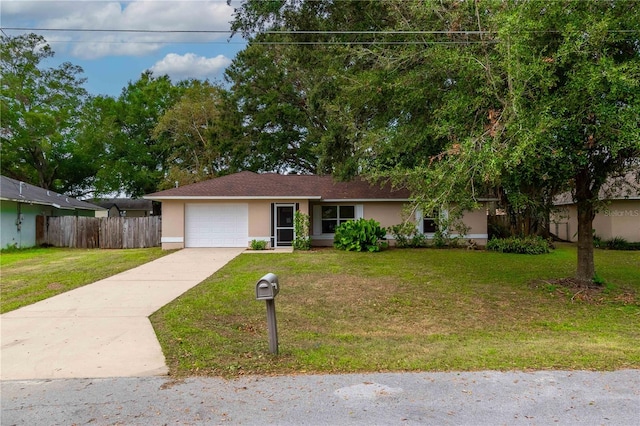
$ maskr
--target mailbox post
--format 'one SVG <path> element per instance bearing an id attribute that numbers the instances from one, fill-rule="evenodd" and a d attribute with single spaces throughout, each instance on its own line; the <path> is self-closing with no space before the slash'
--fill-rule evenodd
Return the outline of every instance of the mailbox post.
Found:
<path id="1" fill-rule="evenodd" d="M 268 273 L 261 278 L 256 284 L 256 300 L 265 300 L 267 311 L 267 323 L 269 339 L 269 351 L 273 354 L 278 354 L 278 344 L 277 327 L 275 307 L 275 297 L 279 292 L 279 285 L 277 276 L 272 273 Z"/>

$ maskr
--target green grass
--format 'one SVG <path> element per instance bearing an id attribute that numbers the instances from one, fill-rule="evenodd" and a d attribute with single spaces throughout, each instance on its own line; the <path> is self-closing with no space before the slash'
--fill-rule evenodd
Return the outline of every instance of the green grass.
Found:
<path id="1" fill-rule="evenodd" d="M 158 248 L 117 250 L 52 248 L 35 248 L 31 249 L 3 251 L 0 255 L 0 271 L 1 275 L 0 288 L 0 312 L 4 313 L 110 276 L 150 261 L 168 253 Z"/>
<path id="2" fill-rule="evenodd" d="M 478 251 L 422 249 L 390 250 L 379 253 L 350 253 L 330 249 L 289 254 L 243 254 L 211 277 L 153 315 L 152 320 L 173 376 L 220 375 L 390 371 L 516 369 L 583 369 L 606 370 L 624 368 L 640 368 L 640 253 L 596 250 L 597 273 L 606 280 L 606 285 L 597 290 L 566 288 L 554 280 L 574 275 L 576 255 L 574 246 L 562 246 L 553 253 L 535 256 Z M 269 355 L 264 302 L 255 301 L 255 282 L 267 271 L 279 275 L 281 290 L 276 300 L 280 355 Z"/>

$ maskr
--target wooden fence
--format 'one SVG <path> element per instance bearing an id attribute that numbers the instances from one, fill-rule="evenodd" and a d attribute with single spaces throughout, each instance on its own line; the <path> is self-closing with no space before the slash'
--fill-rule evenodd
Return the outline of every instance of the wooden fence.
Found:
<path id="1" fill-rule="evenodd" d="M 161 216 L 155 216 L 134 218 L 120 217 L 106 217 L 102 218 L 69 216 L 53 217 L 38 216 L 36 222 L 36 241 L 38 245 L 45 244 L 61 247 L 114 249 L 139 248 L 160 246 L 161 240 Z"/>

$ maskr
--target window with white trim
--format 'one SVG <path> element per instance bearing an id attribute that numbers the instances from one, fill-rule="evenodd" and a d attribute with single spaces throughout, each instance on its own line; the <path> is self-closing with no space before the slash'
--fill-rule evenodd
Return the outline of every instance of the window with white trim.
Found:
<path id="1" fill-rule="evenodd" d="M 437 222 L 436 220 L 437 216 L 437 212 L 432 214 L 428 217 L 423 217 L 423 233 L 433 233 L 437 232 L 438 228 Z"/>
<path id="2" fill-rule="evenodd" d="M 420 233 L 427 234 L 435 234 L 438 230 L 438 219 L 442 217 L 446 217 L 447 212 L 445 211 L 436 210 L 426 215 L 420 210 L 416 212 L 416 220 L 418 225 L 418 229 Z"/>
<path id="3" fill-rule="evenodd" d="M 353 220 L 356 218 L 355 205 L 339 205 L 341 206 L 333 205 L 323 205 L 321 208 L 322 232 L 323 234 L 334 233 L 337 226 L 349 220 Z"/>

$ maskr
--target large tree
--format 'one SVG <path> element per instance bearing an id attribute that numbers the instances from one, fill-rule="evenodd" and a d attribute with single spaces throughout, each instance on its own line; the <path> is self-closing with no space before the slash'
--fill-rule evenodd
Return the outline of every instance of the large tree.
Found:
<path id="1" fill-rule="evenodd" d="M 191 183 L 244 169 L 248 160 L 246 146 L 240 141 L 239 132 L 240 128 L 239 117 L 232 102 L 229 98 L 229 92 L 222 87 L 195 80 L 190 82 L 179 101 L 172 106 L 159 120 L 153 132 L 154 139 L 161 141 L 169 148 L 170 153 L 166 160 L 164 179 L 159 188 L 171 187 L 177 182 L 182 185 Z"/>
<path id="2" fill-rule="evenodd" d="M 74 138 L 80 108 L 87 95 L 83 86 L 85 79 L 81 77 L 83 70 L 79 67 L 66 62 L 55 68 L 43 68 L 43 62 L 54 56 L 54 52 L 42 37 L 35 34 L 26 34 L 14 37 L 1 36 L 0 59 L 2 78 L 0 97 L 2 173 L 14 178 L 28 182 L 44 188 L 65 191 L 86 177 L 74 166 L 76 158 L 73 154 L 79 151 Z M 67 173 L 75 169 L 73 175 Z"/>
<path id="3" fill-rule="evenodd" d="M 166 168 L 172 149 L 168 141 L 154 137 L 154 129 L 161 118 L 180 98 L 185 89 L 185 85 L 181 83 L 174 85 L 168 76 L 155 77 L 151 72 L 144 72 L 136 82 L 129 82 L 118 98 L 104 97 L 95 97 L 83 111 L 83 124 L 79 139 L 90 152 L 98 152 L 100 167 L 92 182 L 96 195 L 118 192 L 135 198 L 158 190 L 166 174 Z"/>
<path id="4" fill-rule="evenodd" d="M 289 1 L 245 1 L 237 8 L 232 28 L 250 39 L 249 46 L 237 56 L 226 75 L 243 116 L 244 136 L 259 162 L 249 165 L 255 169 L 323 173 L 331 173 L 336 177 L 347 178 L 357 173 L 357 147 L 358 129 L 376 114 L 366 106 L 354 109 L 352 105 L 342 103 L 341 90 L 350 75 L 368 65 L 350 56 L 350 43 L 359 44 L 362 35 L 342 33 L 342 29 L 365 31 L 377 30 L 384 26 L 388 15 L 385 4 L 378 1 L 338 2 L 327 0 L 309 1 L 293 0 Z"/>
<path id="5" fill-rule="evenodd" d="M 442 44 L 431 49 L 440 51 L 456 65 L 447 80 L 435 79 L 436 84 L 449 85 L 441 101 L 437 99 L 432 126 L 453 129 L 449 142 L 439 154 L 430 158 L 428 162 L 409 169 L 397 168 L 390 174 L 408 184 L 427 199 L 436 199 L 451 188 L 449 199 L 474 193 L 474 185 L 490 184 L 504 189 L 511 205 L 547 214 L 554 195 L 565 190 L 571 191 L 578 206 L 578 260 L 576 274 L 577 280 L 590 281 L 594 276 L 592 222 L 599 205 L 600 190 L 606 181 L 637 167 L 640 153 L 640 22 L 634 15 L 635 2 L 627 1 L 561 1 L 551 2 L 535 1 L 511 3 L 481 1 L 454 6 L 451 11 L 438 2 L 416 6 L 411 12 L 406 3 L 406 19 L 438 16 L 436 30 L 450 31 L 453 24 L 461 31 L 476 32 L 473 40 L 453 45 Z M 422 68 L 427 75 L 436 77 L 443 62 Z M 391 53 L 381 48 L 377 53 L 382 67 Z M 470 96 L 477 102 L 466 102 L 467 113 L 455 107 Z M 414 54 L 394 51 L 396 58 L 409 57 Z M 407 170 L 418 179 L 405 179 Z"/>
<path id="6" fill-rule="evenodd" d="M 268 30 L 290 29 L 302 36 L 324 41 L 329 35 L 337 43 L 331 63 L 344 65 L 323 68 L 325 84 L 314 78 L 320 86 L 338 88 L 323 100 L 323 112 L 334 112 L 326 122 L 351 124 L 342 126 L 340 136 L 346 143 L 333 146 L 333 152 L 343 153 L 333 158 L 349 165 L 348 169 L 393 179 L 396 184 L 408 187 L 426 209 L 442 206 L 468 207 L 489 189 L 496 187 L 508 202 L 515 217 L 529 215 L 528 225 L 517 226 L 521 231 L 544 228 L 553 197 L 562 191 L 571 191 L 578 206 L 579 231 L 577 279 L 592 280 L 594 273 L 591 227 L 603 182 L 637 166 L 640 153 L 640 25 L 633 1 L 539 1 L 507 2 L 492 0 L 459 2 L 419 1 L 339 2 L 293 0 L 268 2 L 245 1 L 239 9 L 235 23 L 247 33 L 262 32 L 273 37 L 279 34 Z M 341 32 L 333 32 L 332 21 L 342 23 Z M 369 36 L 369 43 L 344 38 Z M 305 64 L 298 47 L 295 64 Z M 315 16 L 317 28 L 303 26 L 312 21 L 308 16 Z M 325 148 L 337 139 L 329 138 L 319 143 Z M 358 15 L 349 15 L 354 4 L 361 8 Z M 318 33 L 299 32 L 308 29 L 320 29 Z M 281 61 L 287 71 L 292 61 Z M 316 50 L 308 50 L 309 62 Z M 378 17 L 369 23 L 368 16 Z"/>

